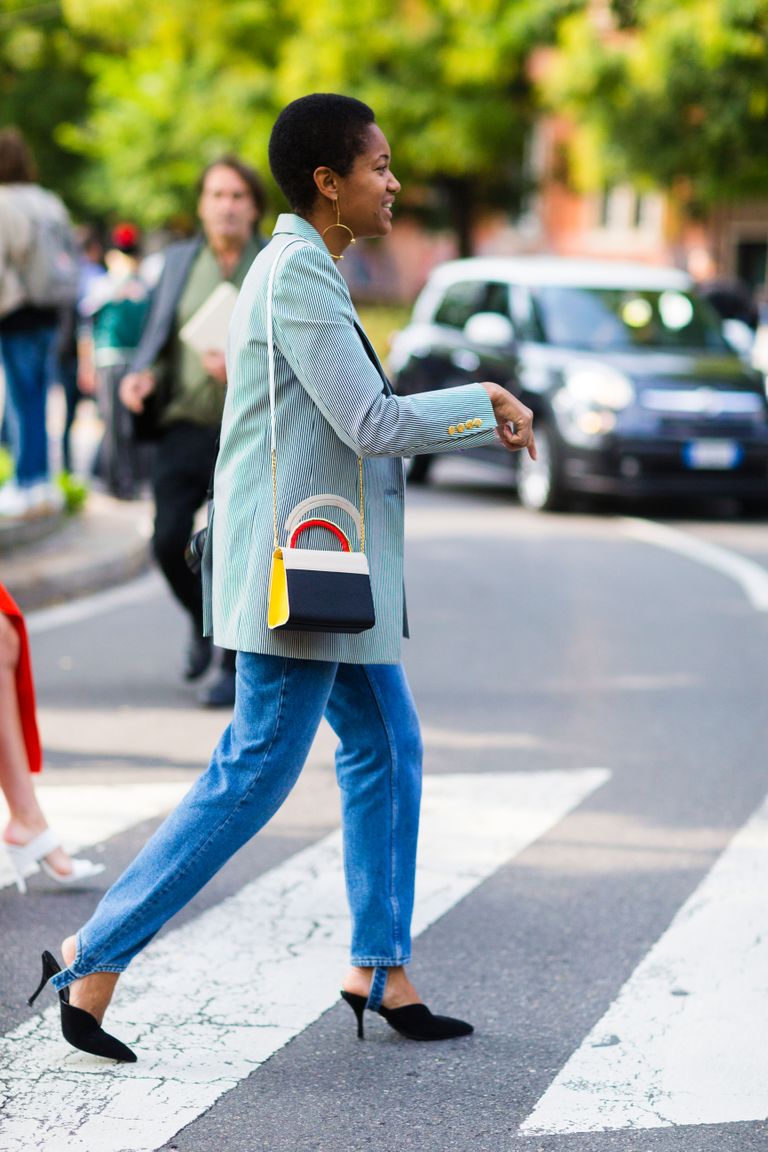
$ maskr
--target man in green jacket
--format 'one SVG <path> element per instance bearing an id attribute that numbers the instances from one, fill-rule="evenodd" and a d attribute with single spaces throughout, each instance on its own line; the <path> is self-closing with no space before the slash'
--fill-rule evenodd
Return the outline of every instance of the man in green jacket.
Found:
<path id="1" fill-rule="evenodd" d="M 203 228 L 200 237 L 170 245 L 139 346 L 119 391 L 124 405 L 136 415 L 137 435 L 151 435 L 157 442 L 154 476 L 155 515 L 154 553 L 173 593 L 190 617 L 191 633 L 183 676 L 195 681 L 207 670 L 212 658 L 212 642 L 202 635 L 202 589 L 199 575 L 189 571 L 183 553 L 193 529 L 195 514 L 204 503 L 215 458 L 227 380 L 224 353 L 219 347 L 198 353 L 179 338 L 180 330 L 222 282 L 228 281 L 239 288 L 252 262 L 264 243 L 257 228 L 265 207 L 264 189 L 256 172 L 236 157 L 227 155 L 205 168 L 199 184 L 198 215 Z M 224 707 L 234 704 L 234 652 L 223 651 L 216 676 L 198 696 L 204 707 Z"/>

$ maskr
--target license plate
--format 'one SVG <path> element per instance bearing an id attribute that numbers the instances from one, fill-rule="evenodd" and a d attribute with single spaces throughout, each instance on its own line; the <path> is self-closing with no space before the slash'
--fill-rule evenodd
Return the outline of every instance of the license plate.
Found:
<path id="1" fill-rule="evenodd" d="M 741 461 L 743 453 L 741 446 L 737 442 L 726 440 L 699 440 L 690 442 L 683 447 L 683 458 L 686 466 L 693 469 L 711 469 L 728 470 L 737 467 Z"/>

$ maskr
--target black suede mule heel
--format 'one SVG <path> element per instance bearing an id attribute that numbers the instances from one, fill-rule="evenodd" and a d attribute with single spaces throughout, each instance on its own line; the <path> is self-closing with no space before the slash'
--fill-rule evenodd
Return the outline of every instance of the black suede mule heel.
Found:
<path id="1" fill-rule="evenodd" d="M 62 1033 L 66 1041 L 75 1048 L 91 1054 L 123 1062 L 136 1062 L 137 1058 L 134 1052 L 120 1041 L 103 1030 L 93 1015 L 69 1003 L 69 988 L 58 990 L 60 1004 Z M 31 1007 L 49 980 L 62 969 L 50 952 L 46 951 L 42 953 L 42 975 L 40 984 L 27 1002 Z"/>
<path id="2" fill-rule="evenodd" d="M 474 1030 L 472 1025 L 461 1020 L 444 1016 L 434 1015 L 426 1005 L 419 1003 L 388 1010 L 383 1005 L 370 1010 L 378 1012 L 394 1030 L 408 1039 L 420 1041 L 435 1041 L 455 1038 L 471 1034 Z M 354 1011 L 357 1021 L 357 1037 L 364 1040 L 364 1028 L 363 1019 L 365 1008 L 369 1007 L 368 998 L 341 990 L 341 997 Z"/>

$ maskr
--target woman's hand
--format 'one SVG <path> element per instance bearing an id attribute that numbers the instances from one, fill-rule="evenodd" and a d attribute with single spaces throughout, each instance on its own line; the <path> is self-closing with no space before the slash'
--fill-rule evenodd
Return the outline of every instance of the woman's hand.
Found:
<path id="1" fill-rule="evenodd" d="M 516 397 L 496 383 L 484 382 L 481 384 L 487 392 L 492 404 L 497 425 L 496 433 L 502 444 L 510 451 L 527 450 L 531 458 L 535 460 L 537 456 L 533 426 L 533 413 Z"/>
<path id="2" fill-rule="evenodd" d="M 226 363 L 224 353 L 217 350 L 209 350 L 202 354 L 202 363 L 207 375 L 211 377 L 222 386 L 226 386 L 227 380 Z"/>
<path id="3" fill-rule="evenodd" d="M 147 397 L 155 390 L 156 384 L 153 373 L 147 369 L 139 372 L 128 373 L 121 381 L 119 387 L 119 397 L 124 406 L 130 411 L 136 414 L 142 413 L 144 409 L 144 403 Z"/>

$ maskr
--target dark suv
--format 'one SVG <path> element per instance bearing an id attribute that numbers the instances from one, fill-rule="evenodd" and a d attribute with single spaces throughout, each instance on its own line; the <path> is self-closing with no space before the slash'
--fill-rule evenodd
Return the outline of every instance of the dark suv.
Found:
<path id="1" fill-rule="evenodd" d="M 563 508 L 574 493 L 632 496 L 734 496 L 762 511 L 768 507 L 768 409 L 763 378 L 746 366 L 723 336 L 721 322 L 708 303 L 696 296 L 688 276 L 674 269 L 613 262 L 541 257 L 464 259 L 440 265 L 432 274 L 415 305 L 411 323 L 395 337 L 389 363 L 397 393 L 407 394 L 479 380 L 497 381 L 518 395 L 534 410 L 539 459 L 534 463 L 523 453 L 511 455 L 494 446 L 470 450 L 511 468 L 521 503 L 532 509 Z M 411 479 L 425 480 L 433 457 L 423 455 L 411 461 Z"/>

